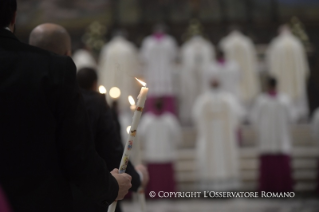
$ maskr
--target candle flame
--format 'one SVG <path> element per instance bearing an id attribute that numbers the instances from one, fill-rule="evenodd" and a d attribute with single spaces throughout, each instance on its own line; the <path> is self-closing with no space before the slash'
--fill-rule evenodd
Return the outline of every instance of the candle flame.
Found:
<path id="1" fill-rule="evenodd" d="M 131 106 L 132 104 L 132 106 L 135 105 L 135 101 L 133 97 L 131 95 L 130 97 L 129 95 L 128 100 Z"/>
<path id="2" fill-rule="evenodd" d="M 106 94 L 107 93 L 106 88 L 102 85 L 100 86 L 99 87 L 99 92 L 102 94 Z"/>
<path id="3" fill-rule="evenodd" d="M 121 93 L 120 89 L 117 87 L 112 87 L 109 92 L 109 93 L 111 97 L 111 98 L 116 99 L 120 97 Z"/>
<path id="4" fill-rule="evenodd" d="M 145 87 L 146 87 L 147 84 L 144 82 L 136 78 L 135 78 L 137 81 Z"/>
<path id="5" fill-rule="evenodd" d="M 126 128 L 127 134 L 131 133 L 130 132 L 131 126 L 129 126 Z"/>

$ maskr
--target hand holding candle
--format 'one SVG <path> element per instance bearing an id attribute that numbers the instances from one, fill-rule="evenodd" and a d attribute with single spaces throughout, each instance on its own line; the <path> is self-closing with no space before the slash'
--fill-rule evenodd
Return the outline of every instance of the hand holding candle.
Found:
<path id="1" fill-rule="evenodd" d="M 143 85 L 137 98 L 138 100 L 136 105 L 136 109 L 134 113 L 132 122 L 127 142 L 126 143 L 123 155 L 121 161 L 119 169 L 119 173 L 124 173 L 126 170 L 130 155 L 130 152 L 133 146 L 134 139 L 136 135 L 137 131 L 138 124 L 140 120 L 144 107 L 148 91 L 148 88 L 146 87 L 146 83 L 145 83 L 141 81 L 136 78 L 136 80 L 140 82 Z M 117 202 L 113 202 L 108 208 L 108 212 L 114 212 L 117 204 Z M 111 94 L 111 89 L 110 92 Z"/>

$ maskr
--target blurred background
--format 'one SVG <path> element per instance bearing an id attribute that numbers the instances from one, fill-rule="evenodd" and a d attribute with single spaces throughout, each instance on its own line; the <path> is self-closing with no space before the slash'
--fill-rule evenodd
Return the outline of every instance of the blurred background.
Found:
<path id="1" fill-rule="evenodd" d="M 186 42 L 194 31 L 200 31 L 202 36 L 217 47 L 222 39 L 235 27 L 252 40 L 256 48 L 258 84 L 265 91 L 265 80 L 269 67 L 266 61 L 266 52 L 270 43 L 278 34 L 280 25 L 287 24 L 295 36 L 302 44 L 306 53 L 306 58 L 309 68 L 309 74 L 306 80 L 305 87 L 309 113 L 291 126 L 292 146 L 291 159 L 292 175 L 295 183 L 293 187 L 297 196 L 293 199 L 278 199 L 274 200 L 264 199 L 240 199 L 206 200 L 194 199 L 190 201 L 182 200 L 147 200 L 148 211 L 217 211 L 221 212 L 232 211 L 319 211 L 318 193 L 316 190 L 318 186 L 318 171 L 319 143 L 313 132 L 312 120 L 314 111 L 319 107 L 319 0 L 66 0 L 18 0 L 18 16 L 16 28 L 16 35 L 22 41 L 27 43 L 31 30 L 38 25 L 47 22 L 59 24 L 65 27 L 72 37 L 72 46 L 74 53 L 84 45 L 89 48 L 94 60 L 98 64 L 101 58 L 100 51 L 112 38 L 115 30 L 124 28 L 127 40 L 134 44 L 137 49 L 141 48 L 144 39 L 153 32 L 154 26 L 159 23 L 167 25 L 167 31 L 176 41 L 178 50 Z M 182 138 L 175 151 L 176 158 L 173 162 L 175 167 L 176 191 L 198 191 L 195 168 L 195 150 L 197 133 L 194 124 L 189 121 L 184 121 L 179 118 L 179 122 L 182 128 Z M 241 186 L 239 191 L 256 191 L 258 187 L 259 154 L 257 150 L 257 134 L 253 126 L 244 120 L 240 127 L 241 131 L 240 140 L 238 146 Z M 180 82 L 178 78 L 183 70 L 182 58 L 177 55 L 173 77 L 178 88 Z M 127 199 L 122 210 L 127 212 L 137 210 L 138 206 L 136 202 Z M 135 69 L 135 73 L 143 78 L 143 73 Z M 123 124 L 122 128 L 126 129 L 127 125 Z M 136 91 L 133 95 L 137 95 L 138 87 Z"/>

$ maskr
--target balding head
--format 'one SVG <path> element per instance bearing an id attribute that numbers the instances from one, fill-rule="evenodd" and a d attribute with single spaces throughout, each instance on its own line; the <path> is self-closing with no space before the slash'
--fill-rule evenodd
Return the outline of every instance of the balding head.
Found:
<path id="1" fill-rule="evenodd" d="M 29 44 L 38 47 L 55 53 L 60 55 L 64 55 L 71 56 L 71 40 L 69 35 L 65 28 L 59 25 L 55 24 L 45 23 L 47 24 L 42 24 L 33 29 L 30 35 L 29 42 Z"/>

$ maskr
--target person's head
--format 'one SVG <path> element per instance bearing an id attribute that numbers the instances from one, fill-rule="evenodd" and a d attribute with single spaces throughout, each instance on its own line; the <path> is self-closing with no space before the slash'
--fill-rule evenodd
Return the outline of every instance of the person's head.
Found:
<path id="1" fill-rule="evenodd" d="M 220 83 L 218 79 L 214 78 L 213 77 L 210 81 L 210 87 L 215 90 L 216 88 L 217 90 L 220 86 Z"/>
<path id="2" fill-rule="evenodd" d="M 83 68 L 79 70 L 77 74 L 77 79 L 78 83 L 81 88 L 86 90 L 97 91 L 97 82 L 98 78 L 97 74 L 95 70 L 91 68 Z"/>
<path id="3" fill-rule="evenodd" d="M 162 112 L 164 106 L 163 99 L 164 98 L 159 97 L 161 98 L 157 98 L 154 103 L 154 106 L 157 112 L 160 113 Z"/>
<path id="4" fill-rule="evenodd" d="M 66 30 L 66 29 L 61 26 L 56 24 L 46 23 L 47 24 L 42 24 L 33 29 L 30 35 L 29 42 L 29 44 L 38 47 L 55 53 L 61 55 L 67 56 L 71 56 L 71 39 L 69 34 Z"/>
<path id="5" fill-rule="evenodd" d="M 272 77 L 269 77 L 267 81 L 267 87 L 269 91 L 273 91 L 277 89 L 277 82 L 276 78 Z"/>
<path id="6" fill-rule="evenodd" d="M 225 55 L 223 50 L 219 48 L 216 50 L 216 58 L 217 60 L 221 60 L 225 58 Z"/>
<path id="7" fill-rule="evenodd" d="M 13 32 L 14 30 L 16 18 L 17 4 L 16 0 L 1 0 L 0 3 L 0 28 L 10 27 L 8 28 Z"/>
<path id="8" fill-rule="evenodd" d="M 153 31 L 153 33 L 156 33 L 165 34 L 167 30 L 167 26 L 163 23 L 158 23 L 154 26 Z"/>

